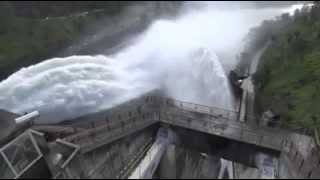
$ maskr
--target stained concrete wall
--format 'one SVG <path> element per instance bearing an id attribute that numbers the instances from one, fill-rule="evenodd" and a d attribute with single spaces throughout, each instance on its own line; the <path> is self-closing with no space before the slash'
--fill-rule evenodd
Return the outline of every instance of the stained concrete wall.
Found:
<path id="1" fill-rule="evenodd" d="M 179 178 L 183 177 L 190 178 L 200 177 L 204 178 L 206 174 L 212 172 L 205 170 L 208 165 L 218 163 L 213 159 L 202 158 L 212 155 L 254 166 L 255 160 L 255 153 L 262 152 L 276 156 L 280 155 L 278 151 L 267 150 L 252 144 L 244 143 L 213 135 L 201 132 L 197 132 L 193 130 L 187 130 L 180 127 L 174 127 L 175 132 L 179 135 L 182 140 L 176 147 L 175 153 L 177 162 L 176 177 Z M 115 177 L 126 163 L 121 163 L 128 159 L 130 153 L 135 154 L 142 145 L 141 142 L 146 142 L 146 138 L 154 137 L 154 135 L 148 134 L 147 131 L 143 130 L 142 140 L 135 139 L 132 135 L 123 138 L 113 143 L 104 146 L 93 151 L 95 153 L 86 153 L 77 159 L 84 159 L 79 162 L 85 162 L 85 169 L 100 169 L 93 172 L 87 172 L 83 173 L 83 177 L 91 177 L 102 178 Z M 79 118 L 75 121 L 78 123 L 66 123 L 67 126 L 75 126 L 85 128 L 89 128 L 93 126 L 98 126 L 106 122 L 111 122 L 122 121 L 141 112 L 152 112 L 161 109 L 159 101 L 148 96 L 143 96 L 142 98 L 138 98 L 109 110 Z M 305 161 L 314 161 L 315 158 L 307 153 L 302 153 L 306 150 L 300 150 L 304 158 L 295 160 L 296 168 L 288 166 L 291 164 L 289 159 L 282 158 L 280 165 L 279 177 L 299 177 L 291 172 L 298 172 L 304 177 L 318 177 L 318 171 L 314 170 L 314 165 L 311 166 Z M 129 144 L 124 145 L 121 140 L 129 138 Z M 294 139 L 294 142 L 308 142 L 304 140 Z M 105 159 L 105 163 L 97 163 L 100 159 Z M 209 155 L 201 154 L 199 152 L 204 152 Z M 156 123 L 153 127 L 160 127 Z M 297 147 L 305 147 L 300 144 Z M 315 165 L 316 162 L 311 162 Z M 159 178 L 161 173 L 158 173 Z M 284 164 L 288 162 L 289 165 Z M 154 95 L 152 93 L 148 95 Z M 94 173 L 102 171 L 100 173 Z"/>
<path id="2" fill-rule="evenodd" d="M 279 161 L 279 178 L 291 178 L 295 179 L 306 178 L 320 178 L 320 158 L 319 147 L 316 146 L 314 141 L 311 137 L 297 134 L 293 134 L 287 139 L 286 145 L 282 154 Z"/>
<path id="3" fill-rule="evenodd" d="M 138 154 L 142 147 L 147 143 L 153 140 L 152 137 L 155 137 L 155 133 L 157 132 L 158 126 L 153 126 L 141 131 L 137 132 L 119 140 L 96 149 L 87 153 L 82 154 L 78 154 L 74 161 L 69 164 L 64 174 L 63 178 L 70 177 L 68 174 L 73 174 L 73 178 L 111 178 L 116 178 L 124 168 L 125 166 L 129 164 L 129 161 L 133 159 L 136 154 Z"/>
<path id="4" fill-rule="evenodd" d="M 172 144 L 168 145 L 167 149 L 162 158 L 159 165 L 157 172 L 154 174 L 158 174 L 156 176 L 161 179 L 176 179 L 177 177 L 177 165 L 176 150 L 176 146 Z"/>
<path id="5" fill-rule="evenodd" d="M 195 131 L 189 129 L 178 127 L 171 127 L 176 134 L 179 140 L 176 144 L 177 147 L 179 147 L 192 150 L 193 151 L 207 153 L 207 154 L 219 157 L 223 157 L 224 159 L 244 164 L 253 167 L 257 167 L 256 161 L 256 157 L 259 153 L 263 153 L 269 155 L 273 157 L 280 157 L 280 152 L 275 151 L 263 148 L 250 144 L 240 142 L 204 133 Z"/>
<path id="6" fill-rule="evenodd" d="M 213 179 L 217 178 L 220 168 L 220 158 L 219 158 L 202 153 L 197 151 L 193 151 L 189 149 L 178 147 L 176 147 L 177 165 L 177 178 L 184 179 Z"/>
<path id="7" fill-rule="evenodd" d="M 44 158 L 42 158 L 39 160 L 18 178 L 21 179 L 35 179 L 33 178 L 42 179 L 46 179 L 51 177 L 51 173 Z"/>

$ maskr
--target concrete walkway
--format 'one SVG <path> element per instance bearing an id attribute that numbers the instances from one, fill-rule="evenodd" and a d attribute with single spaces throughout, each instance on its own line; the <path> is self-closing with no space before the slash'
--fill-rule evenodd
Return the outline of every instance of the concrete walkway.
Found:
<path id="1" fill-rule="evenodd" d="M 255 114 L 254 108 L 255 96 L 255 92 L 254 88 L 253 77 L 252 76 L 256 73 L 260 59 L 264 52 L 270 44 L 270 42 L 267 42 L 265 46 L 260 50 L 259 50 L 253 58 L 252 62 L 248 70 L 249 75 L 248 78 L 244 79 L 242 84 L 241 87 L 243 89 L 242 102 L 241 100 L 240 113 L 239 120 L 240 122 L 244 122 L 246 121 L 250 124 L 257 125 L 258 121 L 257 123 L 254 118 L 252 118 L 248 117 L 248 113 L 251 116 Z"/>

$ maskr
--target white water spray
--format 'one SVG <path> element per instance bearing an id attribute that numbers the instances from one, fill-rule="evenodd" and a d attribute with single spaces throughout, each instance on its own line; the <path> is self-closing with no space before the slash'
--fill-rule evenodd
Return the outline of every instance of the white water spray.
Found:
<path id="1" fill-rule="evenodd" d="M 224 68 L 236 64 L 235 59 L 219 59 L 218 54 L 231 54 L 234 58 L 241 44 L 242 39 L 251 27 L 264 19 L 274 16 L 275 12 L 253 10 L 245 11 L 241 10 L 221 11 L 217 9 L 204 8 L 200 10 L 192 10 L 176 20 L 157 20 L 139 37 L 137 42 L 128 48 L 110 57 L 100 56 L 74 56 L 63 58 L 54 58 L 32 66 L 22 69 L 0 83 L 0 109 L 4 109 L 19 113 L 29 112 L 37 109 L 41 115 L 41 123 L 54 123 L 111 107 L 151 90 L 159 88 L 166 91 L 170 97 L 192 102 L 229 109 L 233 108 L 232 99 Z M 262 16 L 257 19 L 254 15 Z"/>

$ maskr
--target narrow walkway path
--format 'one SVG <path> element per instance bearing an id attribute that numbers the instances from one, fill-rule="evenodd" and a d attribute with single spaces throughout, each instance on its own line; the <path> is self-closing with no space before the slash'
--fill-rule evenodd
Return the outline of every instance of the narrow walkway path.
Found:
<path id="1" fill-rule="evenodd" d="M 263 54 L 267 48 L 270 44 L 270 42 L 267 42 L 263 48 L 257 52 L 255 56 L 254 56 L 251 64 L 249 68 L 248 69 L 248 78 L 244 79 L 242 84 L 241 87 L 243 90 L 242 100 L 241 103 L 240 116 L 239 121 L 243 122 L 247 120 L 249 124 L 256 125 L 259 123 L 253 118 L 248 118 L 248 114 L 252 116 L 253 115 L 255 114 L 254 108 L 255 96 L 255 92 L 254 88 L 253 77 L 252 76 L 256 73 L 260 59 Z"/>

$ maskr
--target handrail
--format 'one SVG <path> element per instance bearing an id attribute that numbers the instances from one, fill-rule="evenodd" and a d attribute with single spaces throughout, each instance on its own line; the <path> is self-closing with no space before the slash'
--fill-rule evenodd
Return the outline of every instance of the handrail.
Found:
<path id="1" fill-rule="evenodd" d="M 227 119 L 233 120 L 237 120 L 239 112 L 235 110 L 227 109 L 219 107 L 213 106 L 203 105 L 195 103 L 184 101 L 179 100 L 172 98 L 165 97 L 159 96 L 152 96 L 154 97 L 164 101 L 166 105 L 177 105 L 175 106 L 185 109 L 189 109 L 185 107 L 188 107 L 193 106 L 193 108 L 189 108 L 192 110 L 196 112 L 209 114 L 222 115 L 226 115 L 230 118 Z M 246 114 L 246 118 L 247 120 L 260 119 L 254 115 L 250 115 Z M 205 108 L 209 111 L 206 112 L 200 110 L 204 108 Z M 220 111 L 220 113 L 217 113 L 217 111 Z M 161 102 L 162 104 L 164 103 L 162 102 Z"/>
<path id="2" fill-rule="evenodd" d="M 206 105 L 202 105 L 190 102 L 182 101 L 171 98 L 164 97 L 151 95 L 143 96 L 142 104 L 139 103 L 139 106 L 146 104 L 151 103 L 159 104 L 160 112 L 155 109 L 150 111 L 139 110 L 135 110 L 126 112 L 124 116 L 119 111 L 115 114 L 109 114 L 105 120 L 90 122 L 87 123 L 92 125 L 89 130 L 84 130 L 74 135 L 63 138 L 66 140 L 75 140 L 85 136 L 96 134 L 100 132 L 113 127 L 118 127 L 120 128 L 127 125 L 128 122 L 137 122 L 147 117 L 148 118 L 156 113 L 162 114 L 166 107 L 172 108 L 176 108 L 179 110 L 175 112 L 170 111 L 164 113 L 176 116 L 185 117 L 181 120 L 185 121 L 189 118 L 194 118 L 193 114 L 189 114 L 192 112 L 196 112 L 208 115 L 207 119 L 203 118 L 199 118 L 205 123 L 209 123 L 212 125 L 218 125 L 227 124 L 228 128 L 231 128 L 243 132 L 241 135 L 248 135 L 253 134 L 257 135 L 263 139 L 263 137 L 276 137 L 273 134 L 285 133 L 292 132 L 287 129 L 282 129 L 282 127 L 280 132 L 279 128 L 275 128 L 267 127 L 259 125 L 249 125 L 244 122 L 237 121 L 237 116 L 238 112 L 231 110 L 221 108 L 217 107 L 211 107 Z M 247 116 L 247 118 L 257 118 L 254 116 Z M 231 122 L 229 121 L 224 122 L 224 120 L 232 120 Z M 151 119 L 157 121 L 157 119 Z"/>
<path id="3" fill-rule="evenodd" d="M 275 149 L 279 150 L 282 148 L 285 138 L 285 137 L 280 136 L 279 138 L 278 134 L 270 133 L 266 131 L 261 131 L 259 128 L 256 132 L 254 129 L 249 129 L 245 126 L 236 126 L 231 123 L 225 122 L 226 128 L 222 127 L 222 128 L 218 127 L 216 130 L 215 128 L 211 129 L 213 125 L 214 126 L 224 125 L 225 124 L 221 124 L 214 122 L 216 121 L 211 121 L 208 119 L 203 119 L 201 118 L 197 119 L 197 122 L 202 122 L 204 123 L 191 124 L 190 119 L 194 121 L 194 118 L 181 118 L 184 116 L 180 114 L 166 113 L 167 114 L 175 116 L 179 116 L 180 118 L 165 118 L 161 121 L 165 122 L 171 122 L 174 124 L 180 124 L 185 127 L 188 128 L 203 129 L 204 132 L 208 132 L 214 131 L 213 133 L 217 135 L 220 135 L 224 137 L 242 141 L 244 140 L 254 144 L 259 145 L 275 148 Z M 248 135 L 250 137 L 256 137 L 253 139 L 251 138 L 247 139 Z M 201 119 L 203 121 L 198 121 Z M 202 124 L 205 123 L 205 125 Z M 210 129 L 207 128 L 209 127 Z"/>
<path id="4" fill-rule="evenodd" d="M 234 128 L 232 129 L 237 129 L 244 130 L 246 132 L 250 132 L 248 133 L 254 134 L 261 136 L 261 135 L 266 136 L 271 136 L 267 134 L 258 130 L 265 130 L 265 128 L 261 128 L 256 131 L 254 131 L 244 124 L 234 125 L 239 123 L 232 123 L 234 122 L 230 123 L 226 122 L 225 124 L 229 127 Z M 199 119 L 196 120 L 206 121 L 204 122 L 212 124 L 217 125 L 221 125 L 221 123 L 217 123 L 217 122 L 199 118 Z M 175 114 L 166 112 L 165 114 L 169 114 L 175 116 L 183 117 L 184 115 Z M 258 134 L 257 131 L 261 132 Z M 190 118 L 189 116 L 188 118 Z M 192 117 L 191 118 L 192 120 Z"/>
<path id="5" fill-rule="evenodd" d="M 122 127 L 126 125 L 130 121 L 136 122 L 141 120 L 139 119 L 149 118 L 151 114 L 153 117 L 155 113 L 157 113 L 174 116 L 185 117 L 181 120 L 186 121 L 189 119 L 195 117 L 190 114 L 186 113 L 182 113 L 164 112 L 158 111 L 160 112 L 153 112 L 141 113 L 134 116 L 129 117 L 125 119 L 118 119 L 116 118 L 112 120 L 102 121 L 103 123 L 95 124 L 97 123 L 92 123 L 92 128 L 85 130 L 74 135 L 66 137 L 65 140 L 72 141 L 76 140 L 82 137 L 87 136 L 94 134 L 98 134 L 100 131 L 104 131 L 108 128 L 113 126 Z M 236 129 L 236 130 L 241 132 L 241 135 L 245 135 L 252 134 L 256 135 L 261 141 L 265 137 L 274 137 L 270 132 L 276 132 L 271 128 L 265 127 L 255 127 L 249 126 L 244 123 L 236 121 L 228 122 L 224 122 L 223 119 L 228 119 L 233 115 L 234 111 L 231 111 L 231 114 L 219 116 L 219 114 L 211 113 L 207 113 L 210 118 L 206 119 L 200 118 L 204 123 L 208 123 L 212 126 L 213 125 L 217 126 L 221 125 L 226 124 L 228 128 Z M 200 105 L 193 103 L 185 103 L 188 104 L 192 104 L 196 110 L 200 110 L 202 108 L 197 108 L 198 106 L 210 108 L 212 107 Z M 178 108 L 180 112 L 182 111 L 195 110 L 193 109 L 185 108 L 181 108 L 178 106 L 173 106 Z M 162 99 L 159 100 L 165 100 L 169 98 L 165 98 L 157 97 Z M 187 107 L 183 104 L 182 105 L 183 107 Z M 180 103 L 177 99 L 176 102 Z M 172 106 L 172 103 L 168 104 Z M 226 109 L 224 112 L 228 112 Z M 254 130 L 253 128 L 258 128 Z"/>
<path id="6" fill-rule="evenodd" d="M 187 110 L 189 109 L 195 112 L 203 113 L 211 115 L 221 115 L 223 116 L 219 118 L 224 118 L 230 120 L 234 120 L 232 121 L 237 122 L 237 116 L 239 112 L 238 112 L 234 110 L 226 109 L 219 107 L 203 105 L 195 103 L 183 101 L 172 98 L 165 97 L 159 96 L 151 96 L 157 98 L 161 100 L 166 101 L 165 104 L 167 105 L 171 105 Z M 283 123 L 280 121 L 275 121 L 271 123 L 273 123 L 275 127 L 266 127 L 259 124 L 256 126 L 260 128 L 262 127 L 269 130 L 275 130 L 288 131 L 298 133 L 300 134 L 311 135 L 306 132 L 299 130 L 301 129 L 296 129 L 288 127 L 283 127 Z M 256 115 L 250 115 L 246 114 L 246 120 L 258 120 L 261 118 L 254 116 Z M 199 110 L 202 108 L 207 108 L 208 111 L 206 112 Z M 192 108 L 186 108 L 185 104 L 186 105 L 190 105 L 194 107 Z M 216 111 L 220 111 L 220 113 L 218 112 Z M 226 116 L 227 118 L 223 117 Z"/>
<path id="7" fill-rule="evenodd" d="M 33 133 L 37 134 L 38 135 L 42 135 L 42 134 L 32 130 L 28 130 L 23 133 L 8 143 L 4 146 L 0 148 L 0 156 L 2 156 L 5 161 L 4 163 L 8 166 L 15 177 L 15 178 L 19 178 L 21 176 L 28 170 L 43 157 L 43 155 L 37 143 L 32 134 Z M 29 160 L 28 164 L 26 164 L 23 168 L 19 169 L 16 169 L 16 168 L 12 162 L 12 160 L 9 160 L 9 159 L 6 152 L 5 151 L 9 148 L 14 145 L 20 144 L 22 140 L 23 143 L 25 143 L 25 141 L 30 141 L 32 145 L 32 147 L 37 156 L 32 159 Z M 22 147 L 18 147 L 16 148 L 20 148 Z"/>
<path id="8" fill-rule="evenodd" d="M 231 121 L 224 121 L 224 123 L 228 123 L 228 125 L 235 125 L 248 128 L 251 127 L 258 128 L 258 130 L 264 130 L 271 131 L 275 131 L 275 128 L 266 127 L 262 126 L 254 126 L 250 125 L 252 126 L 246 124 L 245 122 L 233 121 L 229 122 Z M 223 121 L 221 120 L 216 119 L 217 117 L 217 115 L 215 114 L 207 114 L 209 117 L 210 115 L 210 117 L 215 119 L 215 122 L 219 121 Z M 224 116 L 219 116 L 219 119 L 232 120 L 233 120 L 233 119 L 222 117 Z M 188 116 L 188 114 L 186 113 L 179 113 L 179 116 Z M 180 111 L 184 111 L 185 109 L 181 108 L 183 109 L 180 109 Z M 282 131 L 286 131 L 284 130 L 282 129 Z M 278 132 L 278 129 L 277 130 Z"/>
<path id="9" fill-rule="evenodd" d="M 155 113 L 143 113 L 132 117 L 130 117 L 124 120 L 104 121 L 106 122 L 102 124 L 101 125 L 100 123 L 98 127 L 95 123 L 93 123 L 93 127 L 87 130 L 84 130 L 74 135 L 63 138 L 65 139 L 63 140 L 72 141 L 80 137 L 87 136 L 93 134 L 94 134 L 111 126 L 122 126 L 123 122 L 131 121 L 137 119 L 139 119 L 139 117 L 142 117 L 142 119 L 147 118 L 145 117 L 151 114 L 153 115 Z"/>
<path id="10" fill-rule="evenodd" d="M 186 104 L 190 104 L 194 105 L 198 107 L 206 107 L 216 109 L 223 110 L 221 111 L 233 112 L 238 113 L 237 111 L 223 108 L 215 106 L 211 106 L 199 104 L 185 101 L 179 100 L 172 98 L 161 96 L 154 96 L 156 95 L 150 97 L 152 97 L 159 98 L 163 100 L 170 100 L 174 102 L 177 102 Z"/>

